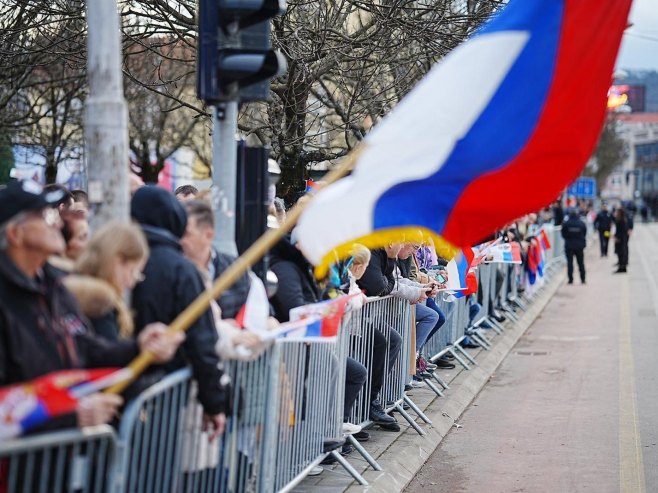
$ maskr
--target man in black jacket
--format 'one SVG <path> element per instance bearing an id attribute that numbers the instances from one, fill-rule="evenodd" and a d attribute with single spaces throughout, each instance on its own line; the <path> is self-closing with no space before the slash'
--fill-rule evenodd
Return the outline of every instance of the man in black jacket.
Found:
<path id="1" fill-rule="evenodd" d="M 140 327 L 152 322 L 170 323 L 205 290 L 202 278 L 194 264 L 183 255 L 180 242 L 186 228 L 187 220 L 185 209 L 169 191 L 153 186 L 146 186 L 136 190 L 131 203 L 131 215 L 141 226 L 146 236 L 150 249 L 150 255 L 144 270 L 145 280 L 136 286 L 133 292 L 132 305 L 135 312 L 135 326 Z M 230 377 L 223 373 L 215 348 L 218 338 L 211 311 L 207 310 L 188 329 L 184 345 L 167 369 L 172 370 L 190 363 L 198 386 L 198 398 L 204 409 L 204 425 L 214 427 L 213 439 L 223 432 L 229 407 Z"/>
<path id="2" fill-rule="evenodd" d="M 214 215 L 211 207 L 207 202 L 193 199 L 186 201 L 184 205 L 188 215 L 187 227 L 181 243 L 185 255 L 208 272 L 210 281 L 214 281 L 234 262 L 235 258 L 217 251 L 213 246 L 215 231 Z M 222 318 L 235 318 L 241 308 L 246 302 L 250 287 L 249 275 L 245 273 L 239 277 L 237 281 L 222 294 L 217 300 L 222 312 Z"/>
<path id="3" fill-rule="evenodd" d="M 31 182 L 13 182 L 0 191 L 0 309 L 0 386 L 25 382 L 55 371 L 80 368 L 124 366 L 137 356 L 139 349 L 153 351 L 158 361 L 165 362 L 173 353 L 183 337 L 169 338 L 161 324 L 145 328 L 136 345 L 134 341 L 109 342 L 93 335 L 72 296 L 62 284 L 61 277 L 47 262 L 49 256 L 62 253 L 65 245 L 60 231 L 61 223 L 57 206 L 65 195 L 59 191 L 41 193 L 39 186 Z M 68 416 L 49 422 L 41 430 L 77 425 L 83 427 L 109 422 L 123 401 L 119 395 L 94 394 L 81 400 L 75 416 Z"/>
<path id="4" fill-rule="evenodd" d="M 562 225 L 562 235 L 565 241 L 565 251 L 567 259 L 568 281 L 569 285 L 573 283 L 573 259 L 575 255 L 577 261 L 582 284 L 585 284 L 586 277 L 584 261 L 584 250 L 586 246 L 586 238 L 587 228 L 583 221 L 579 218 L 577 210 L 571 208 L 568 219 Z"/>
<path id="5" fill-rule="evenodd" d="M 603 203 L 601 211 L 597 215 L 594 222 L 594 226 L 599 233 L 601 257 L 607 257 L 608 253 L 608 247 L 613 219 L 608 210 L 607 204 Z"/>
<path id="6" fill-rule="evenodd" d="M 399 426 L 394 418 L 386 414 L 379 400 L 379 396 L 385 375 L 392 370 L 399 356 L 402 344 L 402 339 L 398 332 L 392 327 L 375 327 L 374 333 L 373 358 L 371 372 L 372 377 L 370 401 L 370 419 L 384 429 L 392 431 L 400 431 Z M 385 296 L 391 293 L 395 287 L 395 279 L 394 272 L 397 255 L 402 245 L 397 244 L 381 249 L 371 250 L 371 258 L 364 274 L 357 282 L 358 286 L 364 291 L 367 296 Z M 388 348 L 388 367 L 385 369 L 385 364 L 387 348 Z M 382 330 L 388 334 L 388 338 Z"/>

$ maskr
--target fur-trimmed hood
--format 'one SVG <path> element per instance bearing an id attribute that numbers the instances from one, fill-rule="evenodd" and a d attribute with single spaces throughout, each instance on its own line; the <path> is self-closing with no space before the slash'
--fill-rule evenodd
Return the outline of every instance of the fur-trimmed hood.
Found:
<path id="1" fill-rule="evenodd" d="M 66 288 L 73 294 L 77 301 L 83 314 L 90 319 L 100 318 L 117 309 L 117 305 L 118 295 L 112 286 L 104 280 L 89 276 L 74 274 L 63 277 L 62 281 Z"/>

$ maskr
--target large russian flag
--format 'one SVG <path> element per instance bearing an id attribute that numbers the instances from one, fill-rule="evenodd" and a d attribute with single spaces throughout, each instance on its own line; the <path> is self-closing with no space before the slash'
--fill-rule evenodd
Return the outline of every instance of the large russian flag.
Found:
<path id="1" fill-rule="evenodd" d="M 398 240 L 411 228 L 420 228 L 444 245 L 469 246 L 515 218 L 546 205 L 579 175 L 592 151 L 603 121 L 616 56 L 632 0 L 510 0 L 509 4 L 469 40 L 440 62 L 367 137 L 353 174 L 318 192 L 299 221 L 299 243 L 305 255 L 316 265 L 323 265 L 346 253 L 355 240 L 374 248 Z"/>

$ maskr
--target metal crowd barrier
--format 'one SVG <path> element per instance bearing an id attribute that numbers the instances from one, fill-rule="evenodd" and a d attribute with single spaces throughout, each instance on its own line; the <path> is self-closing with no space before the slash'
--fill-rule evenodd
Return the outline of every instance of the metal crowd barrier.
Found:
<path id="1" fill-rule="evenodd" d="M 326 439 L 342 439 L 342 429 L 346 357 L 350 356 L 367 368 L 369 376 L 352 409 L 349 421 L 368 427 L 374 356 L 382 356 L 386 372 L 379 398 L 385 410 L 397 410 L 420 435 L 425 432 L 403 408 L 406 402 L 426 424 L 431 422 L 405 393 L 405 385 L 411 381 L 410 369 L 414 313 L 413 306 L 398 297 L 370 298 L 362 308 L 346 313 L 336 339 L 279 339 L 259 359 L 249 362 L 226 362 L 225 369 L 235 383 L 232 413 L 222 437 L 211 443 L 202 428 L 202 410 L 196 399 L 196 385 L 188 368 L 169 375 L 142 393 L 125 408 L 117 437 L 108 426 L 83 431 L 65 431 L 2 443 L 0 450 L 0 493 L 7 491 L 84 491 L 121 493 L 178 492 L 256 492 L 290 491 L 330 453 L 360 484 L 367 484 L 357 471 L 336 451 L 324 450 Z M 505 327 L 492 318 L 492 309 L 501 309 L 509 320 L 517 320 L 517 309 L 525 310 L 524 295 L 518 290 L 524 271 L 517 265 L 483 264 L 478 267 L 479 293 L 451 302 L 444 301 L 442 293 L 435 300 L 446 316 L 446 323 L 426 344 L 422 352 L 432 361 L 449 352 L 466 369 L 477 362 L 459 345 L 468 336 L 486 350 L 490 340 L 475 329 L 486 322 L 492 326 L 492 333 L 502 333 Z M 546 276 L 563 260 L 560 228 L 549 228 L 548 233 L 553 247 L 546 256 Z M 389 342 L 396 333 L 403 341 L 397 359 L 390 365 Z M 440 396 L 448 386 L 435 372 L 426 384 Z M 382 468 L 352 436 L 348 440 L 376 471 Z M 380 333 L 386 341 L 382 354 L 375 354 L 375 333 Z M 477 300 L 481 305 L 481 311 L 470 321 L 470 306 Z"/>
<path id="2" fill-rule="evenodd" d="M 349 421 L 369 428 L 372 424 L 369 418 L 371 383 L 373 376 L 373 367 L 375 348 L 375 333 L 379 332 L 386 342 L 383 366 L 385 374 L 379 397 L 382 406 L 388 411 L 396 410 L 420 435 L 426 434 L 404 408 L 404 403 L 410 406 L 426 423 L 431 424 L 431 422 L 405 393 L 405 386 L 411 379 L 410 370 L 411 356 L 412 325 L 415 321 L 413 308 L 407 301 L 393 296 L 367 298 L 368 302 L 359 310 L 352 313 L 349 322 L 344 325 L 344 334 L 349 340 L 349 355 L 368 369 L 368 379 L 364 388 L 359 394 Z M 402 341 L 398 357 L 393 363 L 390 359 L 389 346 L 393 334 L 398 334 Z M 374 459 L 361 453 L 364 457 L 376 470 L 380 469 Z M 355 440 L 349 440 L 354 444 Z"/>
<path id="3" fill-rule="evenodd" d="M 104 425 L 82 430 L 66 430 L 2 442 L 0 449 L 0 493 L 26 492 L 54 493 L 67 492 L 74 493 L 97 492 L 109 492 L 115 458 L 116 436 L 111 426 Z"/>

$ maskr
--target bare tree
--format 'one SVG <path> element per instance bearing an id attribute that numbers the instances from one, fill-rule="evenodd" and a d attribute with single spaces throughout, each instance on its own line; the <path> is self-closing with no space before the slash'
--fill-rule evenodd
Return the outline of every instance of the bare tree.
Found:
<path id="1" fill-rule="evenodd" d="M 192 49 L 181 43 L 170 44 L 168 38 L 153 38 L 131 45 L 126 51 L 126 74 L 125 95 L 129 108 L 129 145 L 135 156 L 135 164 L 145 182 L 156 182 L 165 162 L 175 151 L 184 146 L 192 148 L 195 142 L 193 135 L 202 114 L 180 103 L 183 101 L 196 102 L 194 90 L 194 72 L 190 72 L 188 64 L 180 63 L 176 58 L 187 59 L 195 57 Z M 158 54 L 152 47 L 153 43 L 158 45 Z"/>
<path id="2" fill-rule="evenodd" d="M 273 21 L 273 45 L 284 53 L 288 62 L 288 74 L 272 82 L 271 101 L 242 106 L 239 124 L 242 133 L 255 135 L 263 144 L 271 146 L 273 155 L 282 165 L 281 193 L 291 200 L 302 186 L 309 164 L 335 159 L 349 152 L 367 133 L 370 127 L 389 111 L 437 61 L 469 35 L 505 1 L 496 0 L 290 0 L 286 14 Z M 187 140 L 208 159 L 208 110 L 190 94 L 195 66 L 196 34 L 196 0 L 124 0 L 120 2 L 125 44 L 125 73 L 129 83 L 135 85 L 135 96 L 156 110 L 131 117 L 132 129 L 131 144 L 145 164 L 146 149 L 153 153 L 153 132 L 137 132 L 138 128 L 164 129 L 173 113 L 185 113 L 183 120 L 203 120 L 191 126 Z M 24 37 L 50 17 L 34 12 L 37 0 L 19 0 L 29 14 L 22 21 L 11 15 L 3 26 L 20 26 L 9 31 L 13 40 L 18 32 L 31 57 L 56 53 L 52 45 L 41 50 L 34 50 Z M 71 7 L 79 3 L 55 0 L 54 23 L 60 22 L 66 11 L 73 20 L 81 11 Z M 174 143 L 185 141 L 186 126 L 178 130 L 172 138 Z M 76 53 L 68 53 L 65 60 L 73 60 L 85 53 L 82 46 Z M 7 15 L 9 0 L 0 0 L 6 7 L 0 14 L 0 21 Z M 166 156 L 173 146 L 167 143 L 159 154 Z M 152 94 L 136 91 L 138 86 Z"/>

